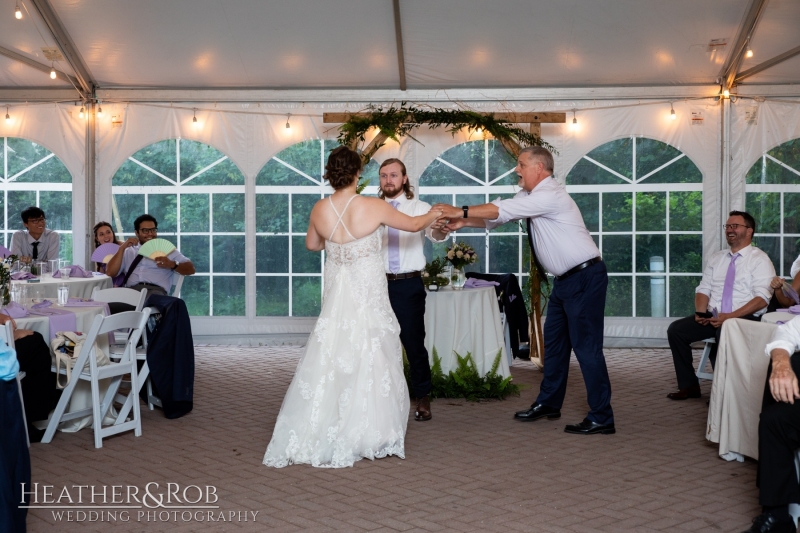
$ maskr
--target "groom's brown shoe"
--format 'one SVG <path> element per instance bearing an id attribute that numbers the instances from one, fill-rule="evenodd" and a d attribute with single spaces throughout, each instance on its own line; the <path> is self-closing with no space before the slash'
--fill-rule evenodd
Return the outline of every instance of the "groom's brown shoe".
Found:
<path id="1" fill-rule="evenodd" d="M 430 403 L 430 399 L 429 395 L 426 395 L 418 400 L 417 407 L 415 413 L 415 421 L 429 421 L 432 417 Z"/>

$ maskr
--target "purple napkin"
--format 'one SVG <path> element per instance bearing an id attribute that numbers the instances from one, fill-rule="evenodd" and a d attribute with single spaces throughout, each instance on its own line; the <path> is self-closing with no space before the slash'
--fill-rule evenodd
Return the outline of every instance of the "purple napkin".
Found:
<path id="1" fill-rule="evenodd" d="M 42 302 L 35 304 L 31 305 L 31 309 L 34 309 L 39 310 L 45 308 L 53 306 L 53 302 L 49 300 L 43 300 Z"/>
<path id="2" fill-rule="evenodd" d="M 9 256 L 12 255 L 11 251 L 7 248 L 1 245 L 0 246 L 0 257 L 1 255 L 4 259 L 5 258 Z"/>
<path id="3" fill-rule="evenodd" d="M 12 274 L 11 275 L 11 279 L 16 280 L 25 280 L 34 278 L 37 276 L 35 276 L 29 272 L 16 272 Z"/>
<path id="4" fill-rule="evenodd" d="M 13 318 L 22 318 L 29 315 L 27 309 L 23 306 L 15 302 L 11 302 L 6 306 L 1 309 L 0 308 L 0 312 L 9 316 Z"/>
<path id="5" fill-rule="evenodd" d="M 49 339 L 52 340 L 58 331 L 76 331 L 77 327 L 76 316 L 73 312 L 55 308 L 42 307 L 35 310 L 31 310 L 30 314 L 49 317 Z M 53 304 L 47 300 L 42 304 L 46 303 Z"/>
<path id="6" fill-rule="evenodd" d="M 501 285 L 497 282 L 484 280 L 476 278 L 468 278 L 465 283 L 464 288 L 472 288 L 491 287 Z"/>
<path id="7" fill-rule="evenodd" d="M 70 265 L 70 277 L 79 278 L 93 278 L 93 273 L 84 269 L 78 265 Z M 52 274 L 54 278 L 61 278 L 60 270 Z"/>
<path id="8" fill-rule="evenodd" d="M 78 298 L 69 298 L 67 303 L 62 307 L 104 307 L 105 312 L 105 316 L 110 316 L 110 310 L 106 302 L 100 302 L 89 299 L 89 300 Z"/>

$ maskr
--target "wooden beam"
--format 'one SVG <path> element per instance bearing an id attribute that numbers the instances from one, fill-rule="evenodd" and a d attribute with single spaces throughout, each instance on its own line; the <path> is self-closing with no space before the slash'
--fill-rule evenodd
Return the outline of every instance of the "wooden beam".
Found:
<path id="1" fill-rule="evenodd" d="M 530 133 L 537 136 L 541 138 L 541 123 L 539 122 L 531 122 L 530 125 Z"/>
<path id="2" fill-rule="evenodd" d="M 791 58 L 799 54 L 800 54 L 800 45 L 777 56 L 763 62 L 749 69 L 738 74 L 735 79 L 735 84 L 738 84 L 745 79 L 754 75 Z"/>
<path id="3" fill-rule="evenodd" d="M 566 113 L 560 112 L 535 112 L 513 113 L 500 112 L 498 113 L 484 113 L 493 115 L 495 119 L 501 120 L 505 120 L 512 123 L 566 123 Z M 369 113 L 323 113 L 323 123 L 344 123 L 352 116 L 369 116 Z"/>
<path id="4" fill-rule="evenodd" d="M 393 9 L 396 40 L 396 44 L 398 60 L 399 76 L 399 87 L 401 91 L 405 91 L 407 87 L 406 79 L 403 41 L 402 34 L 401 17 L 399 0 L 393 0 Z"/>

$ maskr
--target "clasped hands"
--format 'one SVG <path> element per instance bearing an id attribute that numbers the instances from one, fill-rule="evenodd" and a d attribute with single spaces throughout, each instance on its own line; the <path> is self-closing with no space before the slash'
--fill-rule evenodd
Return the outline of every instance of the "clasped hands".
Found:
<path id="1" fill-rule="evenodd" d="M 731 318 L 735 318 L 732 313 L 719 313 L 717 317 L 705 318 L 695 315 L 696 322 L 702 325 L 711 325 L 716 328 L 720 328 L 724 321 Z"/>
<path id="2" fill-rule="evenodd" d="M 462 209 L 448 204 L 439 203 L 432 206 L 431 211 L 440 211 L 441 215 L 431 224 L 431 229 L 442 231 L 443 233 L 447 233 L 458 230 L 466 225 Z"/>

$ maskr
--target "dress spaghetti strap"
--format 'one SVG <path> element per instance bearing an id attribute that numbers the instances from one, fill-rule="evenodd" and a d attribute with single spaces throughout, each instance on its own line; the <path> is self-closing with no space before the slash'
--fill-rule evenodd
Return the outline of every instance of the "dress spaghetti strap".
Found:
<path id="1" fill-rule="evenodd" d="M 354 240 L 356 239 L 349 230 L 343 221 L 342 218 L 349 206 L 352 201 L 357 195 L 353 195 L 347 202 L 341 214 L 337 211 L 332 201 L 332 197 L 329 197 L 329 201 L 331 206 L 338 218 L 337 222 L 334 226 L 328 239 L 330 242 L 333 236 L 340 223 L 349 236 Z"/>

